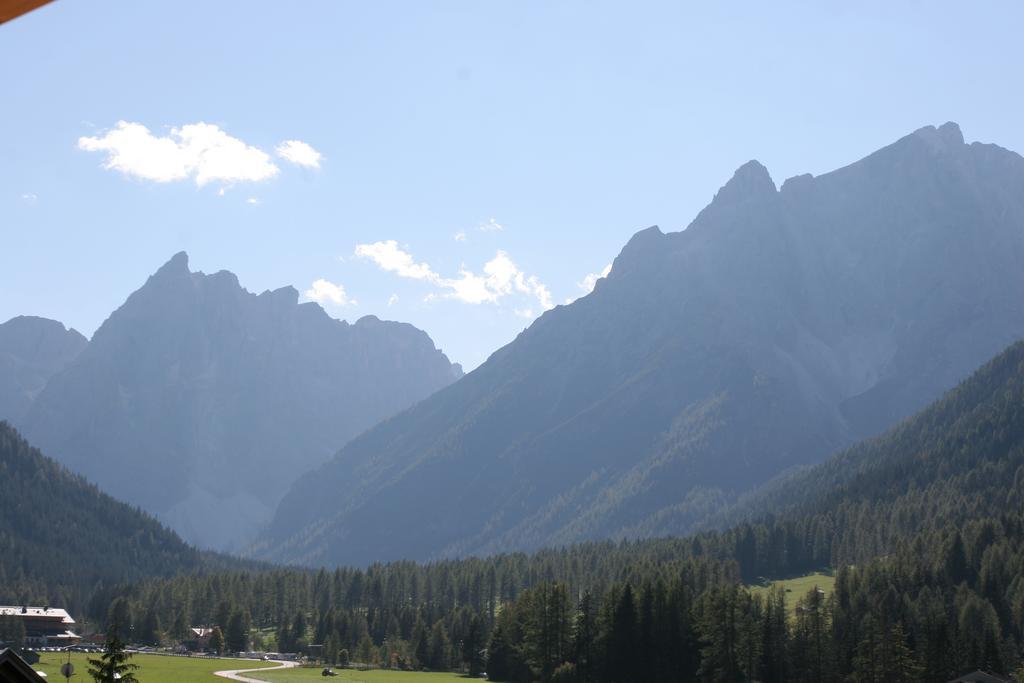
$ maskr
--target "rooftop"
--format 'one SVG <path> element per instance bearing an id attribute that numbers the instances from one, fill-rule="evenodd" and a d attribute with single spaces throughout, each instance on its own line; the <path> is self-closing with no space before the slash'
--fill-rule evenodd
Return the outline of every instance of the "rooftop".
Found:
<path id="1" fill-rule="evenodd" d="M 75 622 L 65 609 L 24 606 L 0 606 L 0 616 L 18 616 L 52 618 L 59 618 L 65 624 L 75 624 Z"/>

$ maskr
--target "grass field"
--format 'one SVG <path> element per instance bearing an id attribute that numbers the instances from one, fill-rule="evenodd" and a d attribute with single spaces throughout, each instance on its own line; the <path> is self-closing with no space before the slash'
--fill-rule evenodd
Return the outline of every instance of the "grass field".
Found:
<path id="1" fill-rule="evenodd" d="M 186 683 L 225 680 L 214 676 L 213 671 L 258 667 L 275 665 L 252 660 L 198 658 L 138 654 L 132 657 L 131 662 L 140 665 L 135 673 L 141 683 Z M 67 653 L 41 653 L 40 663 L 32 667 L 47 674 L 48 680 L 55 681 L 66 680 L 60 674 L 60 666 L 67 661 Z M 71 659 L 75 672 L 70 681 L 82 683 L 91 683 L 92 679 L 88 675 L 88 658 L 100 656 L 97 654 L 72 653 Z"/>
<path id="2" fill-rule="evenodd" d="M 786 590 L 785 594 L 787 614 L 792 616 L 798 600 L 804 596 L 815 587 L 825 592 L 826 599 L 834 591 L 835 577 L 825 573 L 817 572 L 807 575 L 774 581 L 767 585 L 751 586 L 751 593 L 756 594 L 767 595 L 770 588 L 777 585 L 783 586 Z"/>
<path id="3" fill-rule="evenodd" d="M 322 667 L 315 668 L 296 668 L 249 675 L 250 677 L 274 683 L 302 683 L 315 680 L 330 681 L 341 683 L 453 683 L 457 681 L 461 683 L 483 679 L 470 679 L 463 675 L 451 673 L 432 673 L 379 670 L 360 671 L 353 669 L 334 669 L 339 674 L 337 677 L 327 678 L 321 676 Z"/>

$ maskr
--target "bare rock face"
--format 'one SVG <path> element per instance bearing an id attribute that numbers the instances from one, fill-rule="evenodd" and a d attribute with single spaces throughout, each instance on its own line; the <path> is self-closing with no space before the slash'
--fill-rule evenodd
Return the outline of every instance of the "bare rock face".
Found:
<path id="1" fill-rule="evenodd" d="M 18 316 L 0 325 L 0 419 L 15 423 L 22 419 L 36 396 L 40 393 L 51 376 L 65 367 L 84 349 L 88 342 L 84 336 L 56 321 L 32 316 Z"/>
<path id="2" fill-rule="evenodd" d="M 210 275 L 190 272 L 186 255 L 180 252 L 164 265 L 101 326 L 84 352 L 47 382 L 22 421 L 26 434 L 49 454 L 97 483 L 105 491 L 156 514 L 191 542 L 224 550 L 245 542 L 267 519 L 294 478 L 323 462 L 350 438 L 456 380 L 462 374 L 422 331 L 408 325 L 366 317 L 353 324 L 332 319 L 315 303 L 299 303 L 297 290 L 287 287 L 257 295 L 244 290 L 227 270 Z"/>
<path id="3" fill-rule="evenodd" d="M 639 536 L 686 532 L 737 493 L 751 489 L 788 467 L 819 461 L 846 444 L 879 431 L 928 404 L 1024 333 L 1024 158 L 993 145 L 966 144 L 956 124 L 923 128 L 851 165 L 819 177 L 799 176 L 777 189 L 764 166 L 752 161 L 741 168 L 684 231 L 666 234 L 654 227 L 634 235 L 591 295 L 546 313 L 520 336 L 459 382 L 350 442 L 330 463 L 297 480 L 255 552 L 262 557 L 303 562 L 354 563 L 409 557 L 416 559 L 520 549 L 600 537 Z"/>

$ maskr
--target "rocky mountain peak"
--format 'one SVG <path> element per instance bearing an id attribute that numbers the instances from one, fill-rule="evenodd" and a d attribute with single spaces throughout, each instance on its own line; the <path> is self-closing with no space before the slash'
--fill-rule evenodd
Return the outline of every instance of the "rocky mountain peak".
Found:
<path id="1" fill-rule="evenodd" d="M 912 134 L 916 137 L 925 140 L 933 147 L 947 150 L 956 148 L 965 144 L 964 137 L 958 124 L 954 122 L 948 122 L 938 127 L 932 126 L 926 126 L 917 130 Z"/>
<path id="2" fill-rule="evenodd" d="M 106 491 L 149 510 L 193 542 L 223 549 L 239 544 L 268 519 L 285 485 L 300 473 L 326 460 L 336 449 L 363 430 L 417 402 L 458 379 L 450 362 L 423 331 L 400 322 L 352 326 L 299 302 L 299 292 L 291 285 L 256 295 L 243 288 L 234 274 L 224 269 L 209 275 L 189 272 L 188 255 L 181 251 L 156 271 L 98 330 L 86 352 L 44 382 L 27 384 L 18 405 L 26 409 L 19 426 L 58 460 L 95 480 Z M 4 359 L 0 353 L 0 395 L 3 387 Z"/>
<path id="3" fill-rule="evenodd" d="M 731 179 L 719 190 L 714 199 L 713 203 L 737 203 L 743 201 L 773 195 L 778 191 L 766 167 L 756 160 L 751 160 L 739 167 L 734 173 Z"/>
<path id="4" fill-rule="evenodd" d="M 152 277 L 157 278 L 161 277 L 185 274 L 190 274 L 189 267 L 189 257 L 185 251 L 180 251 L 175 254 L 162 266 L 156 271 Z"/>

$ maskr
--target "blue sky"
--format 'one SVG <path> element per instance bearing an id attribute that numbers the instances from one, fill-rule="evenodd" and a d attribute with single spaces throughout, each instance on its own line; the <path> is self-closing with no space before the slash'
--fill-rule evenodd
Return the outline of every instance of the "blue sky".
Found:
<path id="1" fill-rule="evenodd" d="M 302 2 L 98 2 L 60 0 L 0 28 L 0 321 L 21 313 L 56 318 L 88 335 L 152 272 L 178 250 L 188 250 L 193 270 L 232 270 L 252 292 L 289 285 L 320 299 L 331 315 L 353 321 L 366 313 L 423 327 L 451 358 L 472 368 L 513 337 L 544 309 L 580 295 L 587 275 L 600 273 L 634 232 L 656 223 L 665 231 L 682 229 L 740 164 L 754 157 L 767 165 L 777 183 L 802 172 L 821 173 L 852 161 L 923 125 L 958 120 L 966 137 L 1024 151 L 1024 57 L 1019 34 L 1024 16 L 1020 3 L 900 3 Z M 322 156 L 293 163 L 275 151 L 286 141 L 300 141 Z M 223 163 L 197 162 L 190 142 L 223 155 Z M 137 125 L 132 141 L 107 137 L 120 121 Z"/>

